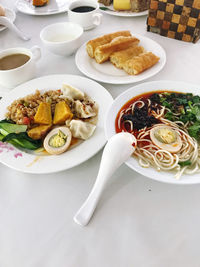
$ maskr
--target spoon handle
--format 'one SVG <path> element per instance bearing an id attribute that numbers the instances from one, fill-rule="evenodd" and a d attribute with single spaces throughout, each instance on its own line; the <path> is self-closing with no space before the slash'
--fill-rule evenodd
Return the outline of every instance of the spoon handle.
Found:
<path id="1" fill-rule="evenodd" d="M 24 36 L 22 32 L 16 27 L 14 23 L 11 22 L 8 18 L 0 16 L 0 24 L 4 25 L 5 26 L 16 33 L 19 37 L 26 41 L 30 40 L 30 37 Z"/>
<path id="2" fill-rule="evenodd" d="M 26 36 L 12 23 L 11 23 L 9 27 L 9 28 L 15 32 L 20 38 L 26 41 L 30 40 L 30 37 Z"/>
<path id="3" fill-rule="evenodd" d="M 99 181 L 101 178 L 101 176 L 99 174 L 97 177 L 97 181 L 96 181 L 94 186 L 91 192 L 86 200 L 82 206 L 79 210 L 74 217 L 74 221 L 78 224 L 82 226 L 83 226 L 87 225 L 90 220 L 97 205 L 101 195 L 105 186 L 105 185 L 99 183 Z"/>
<path id="4" fill-rule="evenodd" d="M 91 218 L 96 207 L 107 182 L 109 179 L 119 166 L 127 160 L 135 150 L 135 146 L 132 145 L 137 143 L 134 136 L 128 133 L 121 133 L 115 135 L 109 140 L 104 149 L 101 162 L 99 172 L 96 181 L 92 190 L 88 197 L 82 206 L 79 210 L 74 217 L 74 221 L 82 226 L 87 225 Z"/>

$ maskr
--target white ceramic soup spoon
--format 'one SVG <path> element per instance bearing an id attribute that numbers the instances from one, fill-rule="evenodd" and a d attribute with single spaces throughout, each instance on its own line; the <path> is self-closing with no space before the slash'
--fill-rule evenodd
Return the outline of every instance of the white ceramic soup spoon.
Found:
<path id="1" fill-rule="evenodd" d="M 82 226 L 87 225 L 91 218 L 100 198 L 103 191 L 109 179 L 120 165 L 126 161 L 130 157 L 134 151 L 137 143 L 136 138 L 132 134 L 125 132 L 121 132 L 111 137 L 108 141 L 104 149 L 98 174 L 96 181 L 91 192 L 86 200 L 74 217 L 74 221 L 78 224 Z"/>
<path id="2" fill-rule="evenodd" d="M 14 32 L 22 39 L 26 41 L 30 40 L 30 37 L 26 36 L 16 27 L 14 23 L 11 22 L 8 18 L 4 16 L 0 16 L 0 26 L 1 24 L 5 26 Z"/>

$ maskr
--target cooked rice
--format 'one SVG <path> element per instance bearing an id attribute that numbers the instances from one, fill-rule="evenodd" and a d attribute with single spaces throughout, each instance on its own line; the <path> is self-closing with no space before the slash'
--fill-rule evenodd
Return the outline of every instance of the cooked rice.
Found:
<path id="1" fill-rule="evenodd" d="M 15 100 L 8 108 L 8 112 L 6 115 L 7 118 L 12 120 L 13 121 L 17 124 L 23 124 L 23 121 L 24 117 L 33 118 L 35 115 L 38 107 L 41 102 L 47 102 L 51 103 L 51 106 L 52 114 L 54 114 L 56 102 L 57 103 L 64 100 L 60 97 L 62 94 L 61 90 L 50 90 L 42 94 L 41 94 L 39 90 L 36 90 L 36 92 L 37 93 L 26 96 L 26 97 Z"/>
<path id="2" fill-rule="evenodd" d="M 7 107 L 8 111 L 6 115 L 6 118 L 11 120 L 15 122 L 17 124 L 24 124 L 24 118 L 26 117 L 30 118 L 30 124 L 27 125 L 29 129 L 35 126 L 34 121 L 34 117 L 37 111 L 38 107 L 41 102 L 46 102 L 51 103 L 51 108 L 52 116 L 54 115 L 55 109 L 55 105 L 59 102 L 65 100 L 74 115 L 74 118 L 79 118 L 79 117 L 74 109 L 74 101 L 65 97 L 64 96 L 61 90 L 51 90 L 44 92 L 46 93 L 41 94 L 39 90 L 36 90 L 35 94 L 27 95 L 26 97 L 17 99 L 18 100 L 13 101 L 11 105 Z M 95 117 L 84 119 L 81 120 L 86 121 L 96 124 L 97 122 L 98 110 L 98 106 L 90 97 L 85 94 L 85 96 L 82 102 L 85 105 L 89 105 L 93 108 L 96 115 Z"/>

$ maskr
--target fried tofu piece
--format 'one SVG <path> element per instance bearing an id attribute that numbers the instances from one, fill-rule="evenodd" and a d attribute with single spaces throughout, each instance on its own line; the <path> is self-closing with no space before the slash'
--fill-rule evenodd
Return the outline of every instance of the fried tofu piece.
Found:
<path id="1" fill-rule="evenodd" d="M 135 37 L 131 36 L 129 37 L 119 36 L 112 40 L 110 43 L 103 45 L 97 47 L 94 54 L 95 54 L 95 58 L 96 62 L 100 64 L 108 60 L 109 60 L 110 56 L 113 52 L 115 52 L 126 49 L 133 45 L 134 44 L 138 44 L 139 42 L 139 40 Z"/>
<path id="2" fill-rule="evenodd" d="M 156 64 L 159 60 L 159 57 L 158 57 L 151 52 L 147 52 L 143 53 L 138 56 L 136 56 L 129 60 L 125 62 L 123 68 L 128 74 L 132 75 L 136 75 L 151 67 Z"/>
<path id="3" fill-rule="evenodd" d="M 29 137 L 35 140 L 38 140 L 44 137 L 51 128 L 51 125 L 40 125 L 38 126 L 37 126 L 29 130 L 27 134 L 28 134 Z"/>
<path id="4" fill-rule="evenodd" d="M 53 120 L 53 124 L 57 125 L 58 124 L 64 124 L 66 120 L 70 119 L 71 120 L 73 116 L 73 114 L 70 109 L 70 108 L 66 103 L 65 101 L 60 101 L 62 102 L 58 102 L 55 107 L 55 111 Z"/>
<path id="5" fill-rule="evenodd" d="M 34 122 L 38 124 L 44 124 L 51 125 L 52 123 L 51 105 L 50 103 L 42 102 L 41 102 L 34 117 Z"/>
<path id="6" fill-rule="evenodd" d="M 144 48 L 141 46 L 134 45 L 130 47 L 130 48 L 116 52 L 115 51 L 112 55 L 111 53 L 110 59 L 111 63 L 117 67 L 118 68 L 123 69 L 123 66 L 126 61 L 144 52 Z"/>
<path id="7" fill-rule="evenodd" d="M 94 54 L 95 50 L 98 46 L 103 45 L 109 43 L 115 38 L 121 36 L 131 36 L 131 35 L 130 31 L 118 31 L 120 32 L 110 33 L 112 34 L 107 34 L 103 36 L 97 38 L 89 41 L 86 45 L 86 49 L 89 56 L 93 58 L 94 58 Z"/>

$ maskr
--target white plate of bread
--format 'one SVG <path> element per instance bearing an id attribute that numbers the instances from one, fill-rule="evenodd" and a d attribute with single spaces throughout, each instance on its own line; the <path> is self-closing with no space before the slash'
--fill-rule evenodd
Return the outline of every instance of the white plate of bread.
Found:
<path id="1" fill-rule="evenodd" d="M 62 13 L 68 11 L 69 1 L 63 0 L 17 0 L 15 4 L 15 5 L 18 10 L 19 11 L 25 14 L 32 15 L 50 15 Z"/>
<path id="2" fill-rule="evenodd" d="M 148 8 L 149 0 L 98 0 L 100 6 L 100 10 L 104 13 L 111 15 L 117 16 L 128 17 L 143 16 L 148 14 Z"/>
<path id="3" fill-rule="evenodd" d="M 129 31 L 117 31 L 119 32 L 110 33 L 90 40 L 81 46 L 77 52 L 75 58 L 76 64 L 80 71 L 87 76 L 95 80 L 102 82 L 114 84 L 127 84 L 141 81 L 151 77 L 159 72 L 164 66 L 166 62 L 166 54 L 163 48 L 156 42 L 148 38 L 138 34 L 133 34 Z"/>

